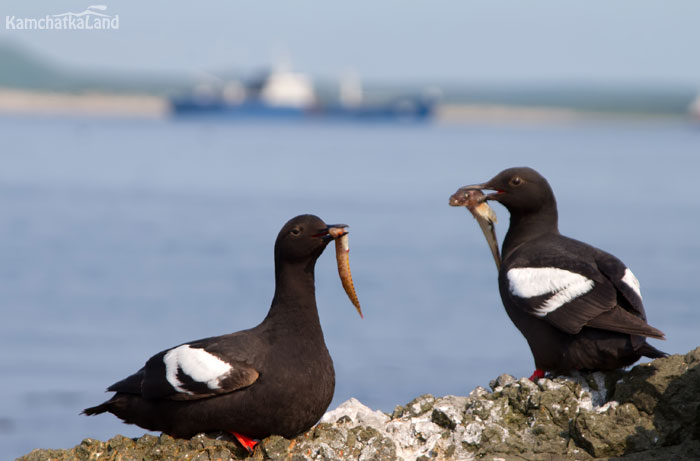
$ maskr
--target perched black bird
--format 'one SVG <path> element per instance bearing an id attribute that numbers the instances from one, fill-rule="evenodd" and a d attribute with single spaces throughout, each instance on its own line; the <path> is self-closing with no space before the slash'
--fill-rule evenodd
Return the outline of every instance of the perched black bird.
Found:
<path id="1" fill-rule="evenodd" d="M 107 390 L 117 392 L 109 401 L 83 411 L 89 416 L 109 411 L 126 422 L 151 430 L 161 431 L 176 437 L 190 437 L 198 433 L 224 430 L 231 432 L 250 450 L 248 438 L 261 438 L 274 434 L 292 438 L 308 429 L 319 420 L 332 400 L 335 382 L 333 363 L 326 347 L 318 315 L 315 297 L 314 269 L 316 261 L 330 241 L 346 234 L 345 225 L 326 225 L 318 216 L 302 215 L 292 219 L 283 226 L 275 242 L 275 293 L 267 316 L 258 326 L 231 334 L 189 342 L 156 354 L 136 373 L 110 386 Z"/>
<path id="2" fill-rule="evenodd" d="M 559 234 L 557 206 L 553 191 L 546 179 L 533 169 L 523 167 L 504 170 L 486 183 L 462 187 L 460 191 L 485 189 L 497 191 L 484 196 L 484 200 L 496 200 L 510 211 L 510 225 L 502 246 L 502 264 L 499 271 L 499 289 L 507 314 L 526 339 L 532 351 L 537 369 L 531 379 L 544 376 L 545 371 L 564 373 L 574 370 L 610 370 L 630 365 L 643 356 L 654 358 L 667 355 L 646 343 L 646 337 L 664 339 L 663 333 L 647 324 L 638 279 L 617 257 L 581 242 Z"/>

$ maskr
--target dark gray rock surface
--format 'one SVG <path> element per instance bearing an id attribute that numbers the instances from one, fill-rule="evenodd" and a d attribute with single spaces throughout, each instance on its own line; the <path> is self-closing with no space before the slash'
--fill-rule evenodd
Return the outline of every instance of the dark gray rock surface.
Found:
<path id="1" fill-rule="evenodd" d="M 69 460 L 167 460 L 182 459 L 196 461 L 253 459 L 320 460 L 470 460 L 561 460 L 616 459 L 653 460 L 668 459 L 700 459 L 700 347 L 684 355 L 675 355 L 637 366 L 630 370 L 541 379 L 536 383 L 503 375 L 490 383 L 491 391 L 478 387 L 467 396 L 434 397 L 425 394 L 402 406 L 398 406 L 391 415 L 371 410 L 353 398 L 326 414 L 318 425 L 291 441 L 274 435 L 262 441 L 250 457 L 225 434 L 201 434 L 188 440 L 146 435 L 135 440 L 117 436 L 105 442 L 87 439 L 71 450 L 36 450 L 19 459 L 24 461 Z"/>

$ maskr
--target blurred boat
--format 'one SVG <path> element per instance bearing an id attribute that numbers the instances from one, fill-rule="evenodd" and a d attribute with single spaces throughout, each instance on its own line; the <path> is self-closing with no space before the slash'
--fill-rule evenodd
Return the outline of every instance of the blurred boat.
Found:
<path id="1" fill-rule="evenodd" d="M 325 102 L 319 99 L 310 78 L 303 74 L 281 69 L 262 73 L 244 84 L 236 80 L 218 84 L 202 84 L 194 88 L 192 93 L 171 99 L 173 114 L 177 116 L 204 116 L 234 118 L 291 118 L 324 118 L 358 120 L 387 120 L 418 121 L 427 120 L 433 115 L 434 101 L 428 98 L 417 96 L 401 96 L 378 102 L 365 102 L 362 95 L 362 89 L 358 78 L 346 79 L 341 82 L 340 95 L 337 101 Z"/>

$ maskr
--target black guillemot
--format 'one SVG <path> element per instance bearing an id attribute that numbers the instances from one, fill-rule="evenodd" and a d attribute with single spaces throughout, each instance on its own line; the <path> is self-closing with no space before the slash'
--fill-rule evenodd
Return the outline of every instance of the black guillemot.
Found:
<path id="1" fill-rule="evenodd" d="M 330 241 L 346 234 L 345 225 L 326 225 L 318 216 L 302 215 L 288 221 L 278 234 L 274 247 L 275 269 L 275 293 L 267 316 L 258 326 L 231 334 L 188 342 L 156 354 L 136 373 L 110 386 L 107 391 L 117 392 L 109 401 L 83 411 L 89 416 L 110 411 L 125 422 L 185 439 L 201 432 L 226 431 L 233 433 L 249 451 L 255 443 L 251 439 L 260 439 L 275 434 L 290 438 L 308 429 L 319 420 L 332 400 L 335 383 L 333 362 L 326 347 L 316 306 L 314 272 L 316 261 Z"/>
<path id="2" fill-rule="evenodd" d="M 547 180 L 532 168 L 521 167 L 504 170 L 487 182 L 463 187 L 459 191 L 478 190 L 493 190 L 483 199 L 497 201 L 507 208 L 510 214 L 510 224 L 502 246 L 502 261 L 498 278 L 500 294 L 507 314 L 526 339 L 534 357 L 536 370 L 531 379 L 542 377 L 546 372 L 567 373 L 576 370 L 612 370 L 630 365 L 643 356 L 654 358 L 667 356 L 646 342 L 646 338 L 664 339 L 664 333 L 647 324 L 638 280 L 631 271 L 615 256 L 582 242 L 560 235 L 558 228 L 558 214 L 555 196 Z"/>

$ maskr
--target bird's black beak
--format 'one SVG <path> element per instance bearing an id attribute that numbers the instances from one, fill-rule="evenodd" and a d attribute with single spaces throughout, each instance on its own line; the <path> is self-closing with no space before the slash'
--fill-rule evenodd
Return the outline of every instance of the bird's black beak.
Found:
<path id="1" fill-rule="evenodd" d="M 476 205 L 484 202 L 488 200 L 497 200 L 497 196 L 503 192 L 498 190 L 487 183 L 482 183 L 480 184 L 476 184 L 464 186 L 460 188 L 450 197 L 449 204 L 451 206 L 465 206 L 470 197 L 469 191 L 495 190 L 496 192 L 484 195 L 478 199 Z"/>
<path id="2" fill-rule="evenodd" d="M 319 233 L 314 235 L 314 237 L 318 237 L 325 241 L 334 240 L 348 233 L 349 232 L 345 229 L 349 226 L 345 224 L 333 224 L 327 226 L 323 231 Z"/>

